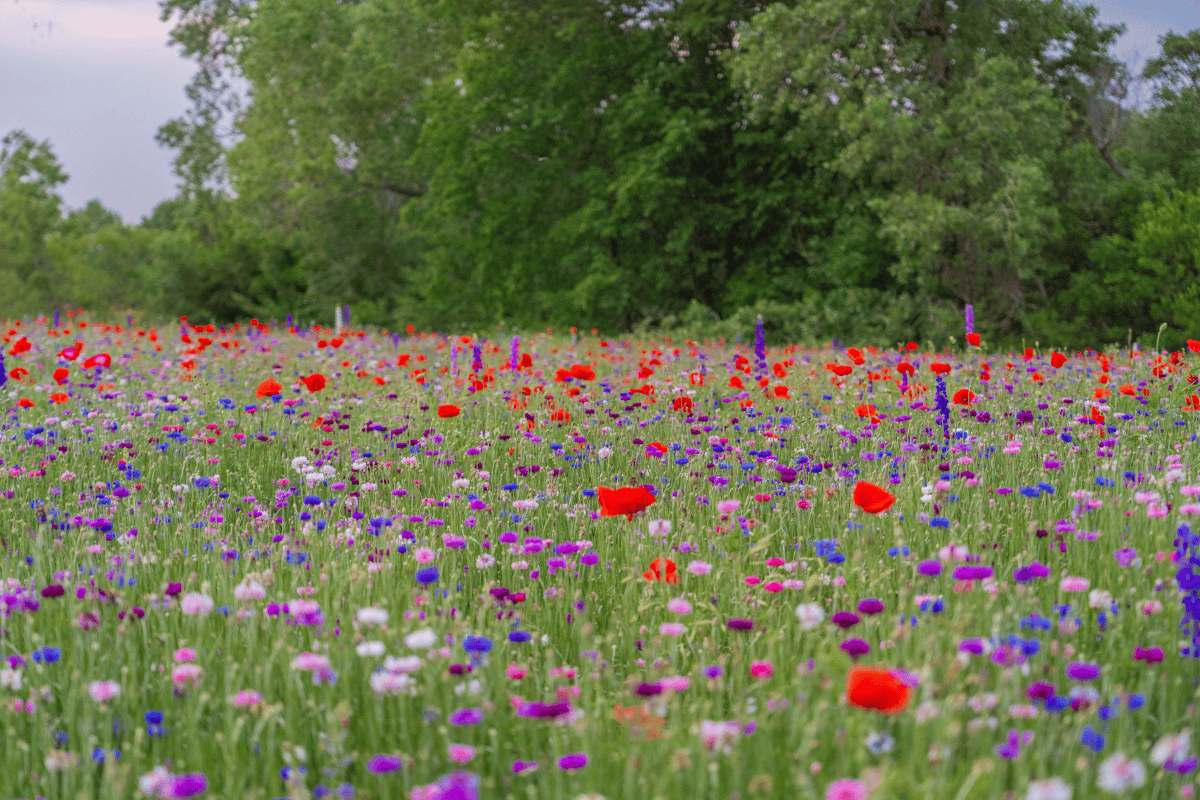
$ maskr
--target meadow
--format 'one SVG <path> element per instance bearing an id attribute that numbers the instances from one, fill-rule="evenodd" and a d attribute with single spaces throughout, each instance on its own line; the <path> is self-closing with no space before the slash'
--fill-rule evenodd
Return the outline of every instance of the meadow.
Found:
<path id="1" fill-rule="evenodd" d="M 0 798 L 411 798 L 415 800 L 685 798 L 942 799 L 1192 798 L 1197 784 L 1197 751 L 1189 736 L 1200 694 L 1200 534 L 1200 481 L 1195 472 L 1198 342 L 1185 351 L 990 352 L 977 336 L 943 350 L 903 343 L 888 350 L 613 338 L 575 331 L 498 338 L 276 325 L 104 325 L 81 314 L 4 322 L 0 507 Z"/>

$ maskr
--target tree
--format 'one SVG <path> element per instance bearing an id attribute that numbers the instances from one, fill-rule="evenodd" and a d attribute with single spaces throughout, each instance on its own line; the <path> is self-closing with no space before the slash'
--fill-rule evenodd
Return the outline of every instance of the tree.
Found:
<path id="1" fill-rule="evenodd" d="M 1164 181 L 1185 189 L 1200 187 L 1200 28 L 1183 35 L 1169 32 L 1159 40 L 1162 54 L 1148 61 L 1142 75 L 1154 88 L 1152 105 L 1140 126 L 1136 136 L 1135 156 L 1146 171 L 1159 176 Z"/>
<path id="2" fill-rule="evenodd" d="M 1097 24 L 1095 9 L 1056 0 L 951 3 L 944 0 L 827 0 L 791 7 L 772 5 L 740 31 L 732 65 L 760 115 L 795 110 L 799 124 L 837 130 L 839 139 L 834 165 L 847 176 L 871 176 L 875 195 L 871 201 L 897 258 L 891 269 L 899 287 L 933 303 L 973 304 L 983 325 L 1001 331 L 1028 324 L 1027 311 L 1049 301 L 1068 270 L 1047 257 L 1062 234 L 1062 209 L 1079 147 L 1089 147 L 1086 114 L 1097 76 L 1111 72 L 1107 50 L 1120 28 Z"/>
<path id="3" fill-rule="evenodd" d="M 48 292 L 61 281 L 46 250 L 46 239 L 62 219 L 62 201 L 56 189 L 68 179 L 52 151 L 48 141 L 38 142 L 20 129 L 7 134 L 0 143 L 0 274 L 3 278 L 10 311 L 27 312 L 36 310 Z"/>

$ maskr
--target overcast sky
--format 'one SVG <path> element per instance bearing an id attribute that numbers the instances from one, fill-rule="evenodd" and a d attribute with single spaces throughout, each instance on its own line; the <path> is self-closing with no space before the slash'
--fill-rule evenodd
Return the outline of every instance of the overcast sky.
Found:
<path id="1" fill-rule="evenodd" d="M 70 179 L 60 190 L 69 208 L 78 208 L 94 197 L 118 212 L 127 222 L 136 223 L 159 202 L 174 195 L 176 182 L 170 167 L 172 153 L 156 145 L 153 134 L 162 123 L 185 112 L 188 104 L 182 90 L 194 72 L 194 66 L 166 44 L 170 24 L 160 22 L 157 0 L 0 0 L 0 135 L 19 127 L 39 141 L 48 139 Z M 1200 27 L 1200 0 L 1094 0 L 1103 22 L 1123 22 L 1129 29 L 1116 48 L 1116 54 L 1136 67 L 1157 52 L 1157 38 L 1170 29 L 1181 32 Z"/>

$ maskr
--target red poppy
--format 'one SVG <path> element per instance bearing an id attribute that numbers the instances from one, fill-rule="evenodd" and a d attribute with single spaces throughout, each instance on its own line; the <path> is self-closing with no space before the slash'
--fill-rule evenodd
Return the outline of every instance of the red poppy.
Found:
<path id="1" fill-rule="evenodd" d="M 21 398 L 18 402 L 18 406 L 22 408 L 30 408 L 34 406 L 34 402 L 26 398 Z"/>
<path id="2" fill-rule="evenodd" d="M 781 379 L 786 378 L 787 372 L 783 365 L 779 363 L 775 363 L 773 367 L 773 374 L 777 377 Z"/>
<path id="3" fill-rule="evenodd" d="M 1066 357 L 1062 354 L 1056 352 L 1051 355 L 1051 365 L 1055 368 L 1061 368 L 1066 362 Z"/>
<path id="4" fill-rule="evenodd" d="M 1200 353 L 1200 341 L 1192 339 L 1187 339 L 1187 347 L 1193 352 Z"/>
<path id="5" fill-rule="evenodd" d="M 831 372 L 840 377 L 844 377 L 852 373 L 852 367 L 848 365 L 841 365 L 834 363 L 830 363 L 826 365 L 826 369 Z"/>
<path id="6" fill-rule="evenodd" d="M 565 409 L 555 409 L 550 416 L 551 421 L 558 422 L 569 422 L 571 418 L 570 413 Z"/>
<path id="7" fill-rule="evenodd" d="M 598 490 L 598 498 L 602 517 L 626 515 L 631 521 L 634 514 L 644 510 L 649 506 L 656 502 L 656 498 L 644 487 L 640 486 L 611 489 L 601 486 Z"/>
<path id="8" fill-rule="evenodd" d="M 329 345 L 336 349 L 340 347 L 344 343 L 343 339 L 339 337 L 335 337 L 329 341 Z"/>
<path id="9" fill-rule="evenodd" d="M 22 368 L 13 368 L 9 373 L 9 377 L 13 379 L 18 381 L 22 379 L 29 374 L 27 369 Z"/>
<path id="10" fill-rule="evenodd" d="M 111 364 L 111 356 L 106 353 L 99 353 L 83 361 L 83 367 L 86 369 L 97 368 L 95 367 L 108 368 Z"/>
<path id="11" fill-rule="evenodd" d="M 917 342 L 908 342 L 905 348 L 909 351 L 914 351 L 918 350 L 919 346 Z"/>
<path id="12" fill-rule="evenodd" d="M 656 442 L 652 442 L 647 445 L 647 451 L 646 453 L 647 457 L 661 457 L 667 453 L 667 448 L 662 443 Z"/>
<path id="13" fill-rule="evenodd" d="M 300 379 L 311 393 L 320 392 L 326 385 L 326 378 L 321 374 L 317 373 Z"/>
<path id="14" fill-rule="evenodd" d="M 849 348 L 847 351 L 847 355 L 855 365 L 861 365 L 865 362 L 861 351 L 856 348 Z"/>
<path id="15" fill-rule="evenodd" d="M 953 397 L 954 404 L 959 405 L 964 405 L 969 406 L 975 398 L 975 393 L 968 389 L 964 388 L 956 391 Z"/>
<path id="16" fill-rule="evenodd" d="M 900 362 L 896 368 L 898 372 L 911 376 L 915 374 L 915 370 L 912 364 L 905 362 Z"/>
<path id="17" fill-rule="evenodd" d="M 405 366 L 409 363 L 410 356 L 409 354 L 399 354 L 397 357 L 397 366 Z"/>
<path id="18" fill-rule="evenodd" d="M 457 417 L 460 413 L 460 409 L 455 405 L 448 404 L 444 405 L 440 405 L 437 410 L 438 416 L 442 418 L 450 418 Z"/>
<path id="19" fill-rule="evenodd" d="M 864 481 L 858 481 L 855 485 L 853 496 L 853 503 L 868 513 L 877 514 L 887 510 L 895 503 L 896 497 L 889 492 L 874 484 Z"/>
<path id="20" fill-rule="evenodd" d="M 744 385 L 739 376 L 731 376 L 729 380 L 729 387 L 737 389 L 743 389 Z"/>
<path id="21" fill-rule="evenodd" d="M 261 398 L 282 394 L 283 386 L 272 378 L 268 378 L 259 384 L 256 390 L 256 397 Z"/>
<path id="22" fill-rule="evenodd" d="M 70 361 L 74 361 L 81 353 L 83 349 L 83 342 L 76 342 L 75 344 L 62 350 L 58 353 L 58 357 L 63 358 Z"/>
<path id="23" fill-rule="evenodd" d="M 705 385 L 705 375 L 697 372 L 691 372 L 689 375 L 689 381 L 691 385 Z"/>
<path id="24" fill-rule="evenodd" d="M 1034 358 L 1035 354 L 1033 348 L 1027 347 L 1024 352 L 1023 358 L 1027 360 Z"/>
<path id="25" fill-rule="evenodd" d="M 669 584 L 678 584 L 679 580 L 676 564 L 671 560 L 664 558 L 656 558 L 650 563 L 649 567 L 643 574 L 644 578 L 649 581 L 665 582 Z"/>
<path id="26" fill-rule="evenodd" d="M 869 403 L 854 406 L 854 413 L 861 417 L 865 420 L 868 419 L 877 426 L 880 421 L 880 415 L 874 406 Z"/>
<path id="27" fill-rule="evenodd" d="M 15 343 L 10 351 L 10 355 L 16 355 L 30 350 L 31 346 L 26 337 L 23 337 Z"/>
<path id="28" fill-rule="evenodd" d="M 67 379 L 69 375 L 69 370 L 60 367 L 53 372 L 52 376 L 58 385 L 62 385 Z"/>
<path id="29" fill-rule="evenodd" d="M 970 333 L 966 335 L 967 343 L 971 346 L 976 346 L 976 347 L 980 345 L 980 335 L 976 333 Z"/>
<path id="30" fill-rule="evenodd" d="M 596 378 L 596 374 L 592 366 L 576 364 L 570 368 L 570 374 L 572 378 L 582 381 L 591 381 Z"/>
<path id="31" fill-rule="evenodd" d="M 69 399 L 69 395 L 65 393 L 54 393 L 48 396 L 52 403 L 59 404 L 67 402 Z"/>
<path id="32" fill-rule="evenodd" d="M 694 403 L 690 397 L 678 397 L 673 402 L 673 409 L 677 411 L 683 411 L 687 413 L 691 413 L 694 407 Z"/>
<path id="33" fill-rule="evenodd" d="M 563 382 L 570 378 L 570 372 L 566 369 L 558 369 L 555 373 L 553 380 L 555 382 Z"/>
<path id="34" fill-rule="evenodd" d="M 932 362 L 930 366 L 931 371 L 939 375 L 948 374 L 951 370 L 951 366 L 947 364 L 939 362 Z"/>
<path id="35" fill-rule="evenodd" d="M 774 386 L 774 397 L 779 398 L 790 399 L 790 392 L 789 387 L 781 385 Z"/>
<path id="36" fill-rule="evenodd" d="M 1186 400 L 1183 410 L 1190 412 L 1200 411 L 1200 394 L 1192 393 Z"/>
<path id="37" fill-rule="evenodd" d="M 909 687 L 886 669 L 866 667 L 852 667 L 847 676 L 847 700 L 854 707 L 878 711 L 885 714 L 895 714 L 900 712 L 907 706 L 910 693 Z"/>

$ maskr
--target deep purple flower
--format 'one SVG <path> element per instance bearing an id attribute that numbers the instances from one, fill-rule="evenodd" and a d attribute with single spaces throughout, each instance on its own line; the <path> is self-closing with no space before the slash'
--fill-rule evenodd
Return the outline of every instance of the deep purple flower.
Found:
<path id="1" fill-rule="evenodd" d="M 512 770 L 514 774 L 518 774 L 527 770 L 536 769 L 537 765 L 537 762 L 531 761 L 522 761 L 518 760 L 513 763 Z"/>
<path id="2" fill-rule="evenodd" d="M 635 694 L 642 697 L 648 697 L 662 694 L 663 690 L 663 686 L 660 682 L 652 683 L 643 682 L 638 684 L 635 690 Z"/>
<path id="3" fill-rule="evenodd" d="M 572 770 L 584 768 L 588 761 L 586 754 L 580 753 L 566 755 L 559 759 L 558 764 L 559 768 L 563 770 Z"/>
<path id="4" fill-rule="evenodd" d="M 872 615 L 880 613 L 884 610 L 885 606 L 881 601 L 875 598 L 869 598 L 863 600 L 858 604 L 857 609 L 861 614 Z"/>
<path id="5" fill-rule="evenodd" d="M 401 768 L 402 762 L 400 758 L 396 756 L 381 754 L 373 756 L 368 762 L 367 767 L 369 772 L 376 774 L 381 774 L 395 772 Z"/>
<path id="6" fill-rule="evenodd" d="M 1028 731 L 1021 733 L 1014 729 L 1008 732 L 1006 744 L 995 748 L 997 754 L 1006 759 L 1014 759 L 1019 757 L 1021 746 L 1026 745 L 1033 739 L 1033 731 Z"/>
<path id="7" fill-rule="evenodd" d="M 730 630 L 747 631 L 752 630 L 754 626 L 753 620 L 738 618 L 728 619 L 727 626 Z"/>
<path id="8" fill-rule="evenodd" d="M 704 668 L 702 672 L 706 678 L 713 679 L 721 677 L 724 673 L 723 667 L 717 665 L 712 665 Z"/>
<path id="9" fill-rule="evenodd" d="M 1056 688 L 1053 684 L 1043 681 L 1039 681 L 1032 684 L 1027 688 L 1026 693 L 1027 697 L 1031 700 L 1046 700 L 1056 695 Z"/>
<path id="10" fill-rule="evenodd" d="M 52 584 L 43 588 L 40 593 L 43 598 L 55 598 L 63 596 L 66 593 L 64 587 L 58 584 Z"/>
<path id="11" fill-rule="evenodd" d="M 1135 645 L 1133 660 L 1144 661 L 1149 665 L 1162 662 L 1164 659 L 1164 654 L 1162 649 L 1158 647 L 1142 648 Z"/>
<path id="12" fill-rule="evenodd" d="M 1137 550 L 1132 548 L 1123 548 L 1114 552 L 1114 556 L 1121 567 L 1128 567 L 1137 559 L 1138 555 Z"/>
<path id="13" fill-rule="evenodd" d="M 961 641 L 958 648 L 959 652 L 964 652 L 976 655 L 982 655 L 985 649 L 985 644 L 983 638 L 973 638 Z"/>
<path id="14" fill-rule="evenodd" d="M 1017 583 L 1028 583 L 1038 578 L 1045 578 L 1050 576 L 1050 569 L 1036 561 L 1034 561 L 1029 566 L 1019 567 L 1012 572 L 1013 578 Z"/>
<path id="15" fill-rule="evenodd" d="M 783 466 L 777 468 L 780 481 L 785 484 L 790 484 L 796 481 L 797 477 L 797 470 L 790 467 L 781 467 Z"/>
<path id="16" fill-rule="evenodd" d="M 481 709 L 471 708 L 466 708 L 462 709 L 458 709 L 451 713 L 448 718 L 451 724 L 458 725 L 472 725 L 477 724 L 482 721 L 483 713 Z"/>
<path id="17" fill-rule="evenodd" d="M 587 553 L 580 558 L 581 565 L 588 566 L 596 565 L 599 561 L 599 556 L 594 553 Z"/>
<path id="18" fill-rule="evenodd" d="M 943 570 L 943 566 L 940 561 L 932 560 L 926 560 L 919 563 L 917 567 L 918 573 L 925 576 L 934 577 L 939 576 Z"/>
<path id="19" fill-rule="evenodd" d="M 835 613 L 831 617 L 831 622 L 841 628 L 847 629 L 859 623 L 860 619 L 859 615 L 852 612 L 840 611 Z"/>
<path id="20" fill-rule="evenodd" d="M 993 577 L 994 572 L 993 568 L 987 566 L 971 565 L 962 565 L 955 568 L 952 576 L 956 580 L 981 580 Z"/>
<path id="21" fill-rule="evenodd" d="M 174 776 L 171 781 L 169 788 L 169 798 L 188 798 L 202 793 L 207 790 L 208 784 L 206 777 L 201 772 Z"/>
<path id="22" fill-rule="evenodd" d="M 848 654 L 855 661 L 860 657 L 866 654 L 870 651 L 870 645 L 865 641 L 861 639 L 849 639 L 840 644 L 840 649 Z"/>
<path id="23" fill-rule="evenodd" d="M 526 718 L 538 718 L 549 719 L 567 715 L 571 710 L 571 705 L 567 702 L 552 703 L 548 704 L 539 702 L 528 702 L 521 705 L 517 711 L 518 716 Z"/>
<path id="24" fill-rule="evenodd" d="M 168 583 L 167 588 L 164 593 L 167 597 L 179 595 L 182 591 L 182 583 Z"/>
<path id="25" fill-rule="evenodd" d="M 1066 666 L 1066 673 L 1069 678 L 1079 681 L 1088 681 L 1093 680 L 1099 677 L 1101 673 L 1101 669 L 1098 665 L 1081 662 L 1072 662 Z"/>

